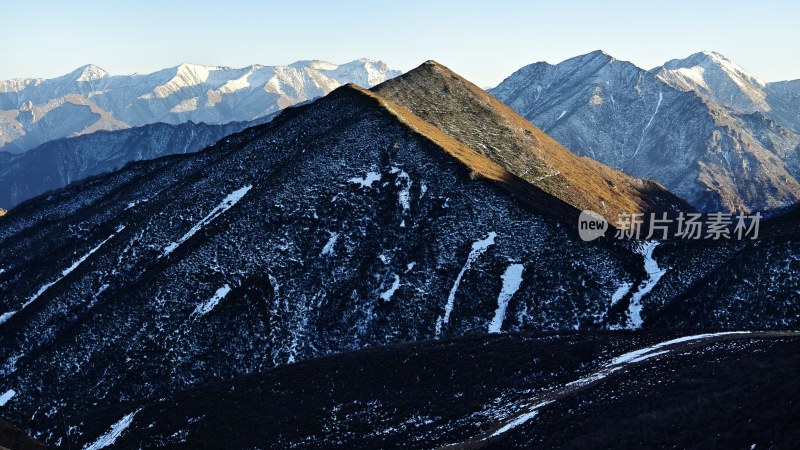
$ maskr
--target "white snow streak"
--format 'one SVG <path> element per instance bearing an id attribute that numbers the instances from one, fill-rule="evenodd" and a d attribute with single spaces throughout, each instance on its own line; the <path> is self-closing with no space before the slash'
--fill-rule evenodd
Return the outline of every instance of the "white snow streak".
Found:
<path id="1" fill-rule="evenodd" d="M 394 276 L 394 280 L 392 285 L 387 291 L 383 292 L 380 296 L 384 301 L 390 301 L 396 291 L 400 285 L 400 278 L 397 274 L 393 274 Z"/>
<path id="2" fill-rule="evenodd" d="M 454 305 L 455 295 L 461 280 L 464 274 L 471 266 L 478 257 L 490 246 L 494 244 L 494 240 L 497 235 L 495 232 L 490 232 L 485 239 L 477 241 L 472 244 L 472 249 L 468 256 L 467 260 L 458 275 L 453 286 L 450 291 L 445 309 L 445 314 L 437 319 L 435 336 L 440 337 L 442 325 L 447 324 Z"/>
<path id="3" fill-rule="evenodd" d="M 211 298 L 204 302 L 198 305 L 193 313 L 190 315 L 196 318 L 195 319 L 208 313 L 231 291 L 231 287 L 227 284 L 225 284 L 215 292 L 215 293 Z"/>
<path id="4" fill-rule="evenodd" d="M 734 332 L 728 332 L 710 333 L 686 336 L 662 342 L 649 347 L 629 352 L 619 356 L 610 361 L 606 366 L 611 366 L 635 362 L 643 360 L 642 357 L 658 350 L 664 347 L 680 343 L 706 339 L 719 336 L 743 334 L 749 334 L 749 331 L 738 331 Z M 654 354 L 647 357 L 655 356 Z"/>
<path id="5" fill-rule="evenodd" d="M 651 125 L 658 112 L 663 100 L 663 93 L 659 90 L 659 95 L 657 103 L 654 111 L 648 122 L 642 131 L 642 135 L 638 144 L 631 158 L 635 157 L 638 153 L 643 143 L 645 138 L 645 134 Z"/>
<path id="6" fill-rule="evenodd" d="M 72 272 L 90 257 L 94 253 L 102 247 L 107 242 L 117 234 L 126 228 L 123 226 L 119 226 L 116 231 L 85 254 L 72 263 L 72 265 L 62 271 L 61 276 L 55 280 L 44 285 L 18 309 L 13 311 L 7 312 L 0 316 L 0 324 L 2 324 L 19 312 L 31 304 L 43 294 L 51 287 L 60 281 Z"/>
<path id="7" fill-rule="evenodd" d="M 489 333 L 500 333 L 509 301 L 519 288 L 522 281 L 522 275 L 524 268 L 524 264 L 513 264 L 508 266 L 502 277 L 503 285 L 500 293 L 498 297 L 498 305 L 494 317 L 489 325 L 488 330 Z"/>
<path id="8" fill-rule="evenodd" d="M 563 388 L 553 391 L 547 395 L 562 396 L 570 393 L 572 389 L 579 388 L 588 384 L 599 381 L 620 370 L 626 365 L 643 361 L 651 358 L 669 353 L 672 350 L 663 348 L 681 343 L 708 339 L 720 336 L 744 334 L 749 334 L 749 331 L 737 331 L 735 332 L 720 332 L 686 336 L 666 341 L 641 349 L 629 352 L 614 358 L 605 364 L 602 368 L 595 372 L 565 384 Z M 538 409 L 553 402 L 555 400 L 542 400 L 528 408 L 505 425 L 497 430 L 489 436 L 482 438 L 485 440 L 505 433 L 510 430 L 523 424 L 537 415 Z"/>
<path id="9" fill-rule="evenodd" d="M 220 215 L 228 210 L 238 202 L 252 187 L 252 185 L 247 185 L 231 193 L 217 206 L 206 216 L 196 224 L 176 242 L 171 243 L 165 247 L 161 256 L 162 257 L 166 256 L 175 250 L 183 243 L 193 236 L 197 232 Z"/>
<path id="10" fill-rule="evenodd" d="M 534 417 L 538 414 L 538 409 L 553 402 L 549 400 L 538 403 L 531 407 L 529 411 L 517 417 L 513 420 L 493 433 L 490 437 L 494 437 L 505 433 L 512 429 L 517 427 L 525 423 Z"/>
<path id="11" fill-rule="evenodd" d="M 334 250 L 334 246 L 338 238 L 339 234 L 338 232 L 329 232 L 330 236 L 329 240 L 327 242 L 321 251 L 321 255 L 328 255 L 335 254 Z"/>
<path id="12" fill-rule="evenodd" d="M 15 390 L 11 389 L 0 395 L 0 406 L 4 406 L 10 399 L 16 395 L 16 394 Z"/>
<path id="13" fill-rule="evenodd" d="M 619 302 L 629 291 L 632 286 L 632 283 L 624 282 L 612 296 L 611 301 L 612 306 Z"/>
<path id="14" fill-rule="evenodd" d="M 98 450 L 113 445 L 116 441 L 132 423 L 134 417 L 138 412 L 138 410 L 123 417 L 119 421 L 112 425 L 110 430 L 92 443 L 83 447 L 83 450 Z"/>
<path id="15" fill-rule="evenodd" d="M 631 299 L 628 311 L 627 327 L 630 329 L 640 328 L 643 322 L 641 316 L 642 305 L 641 302 L 642 298 L 651 291 L 666 272 L 666 269 L 660 269 L 657 263 L 653 258 L 653 252 L 660 242 L 656 241 L 649 241 L 638 245 L 636 251 L 644 257 L 644 269 L 648 275 L 648 279 L 643 281 L 638 287 Z"/>
<path id="16" fill-rule="evenodd" d="M 358 184 L 365 188 L 370 188 L 374 182 L 381 180 L 381 174 L 377 172 L 368 172 L 366 176 L 362 178 L 357 177 L 351 178 L 348 181 L 352 183 Z"/>
<path id="17" fill-rule="evenodd" d="M 410 208 L 409 198 L 410 200 L 410 189 L 413 183 L 407 173 L 401 169 L 393 166 L 389 172 L 393 174 L 398 174 L 398 180 L 394 183 L 398 186 L 402 188 L 398 195 L 398 200 L 406 213 Z"/>

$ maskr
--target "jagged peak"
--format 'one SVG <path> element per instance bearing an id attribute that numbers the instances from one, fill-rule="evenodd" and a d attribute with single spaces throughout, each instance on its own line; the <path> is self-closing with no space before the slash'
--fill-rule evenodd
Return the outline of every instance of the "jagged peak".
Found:
<path id="1" fill-rule="evenodd" d="M 732 77 L 743 78 L 755 84 L 765 86 L 766 82 L 751 74 L 742 67 L 720 53 L 715 51 L 704 50 L 693 54 L 683 59 L 673 59 L 665 63 L 661 68 L 671 70 L 690 69 L 700 67 L 705 71 L 712 70 L 717 70 L 727 74 Z"/>
<path id="2" fill-rule="evenodd" d="M 77 81 L 93 81 L 109 76 L 108 72 L 98 66 L 91 64 L 83 65 L 66 76 L 72 80 Z"/>

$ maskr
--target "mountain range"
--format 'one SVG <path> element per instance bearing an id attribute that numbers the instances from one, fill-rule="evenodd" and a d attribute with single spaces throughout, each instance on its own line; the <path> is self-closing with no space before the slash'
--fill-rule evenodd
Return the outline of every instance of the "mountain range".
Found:
<path id="1" fill-rule="evenodd" d="M 784 330 L 800 327 L 800 216 L 791 175 L 797 151 L 791 111 L 793 83 L 762 83 L 716 53 L 703 53 L 647 71 L 597 51 L 554 66 L 538 63 L 522 69 L 489 93 L 432 60 L 409 72 L 347 70 L 318 63 L 300 63 L 356 78 L 362 84 L 306 82 L 331 89 L 319 95 L 303 94 L 235 123 L 220 105 L 232 105 L 238 88 L 212 107 L 166 114 L 168 121 L 53 140 L 18 154 L 0 153 L 1 197 L 15 207 L 0 220 L 0 415 L 50 448 L 363 448 L 390 447 L 525 448 L 535 443 L 543 447 L 736 445 L 781 446 L 795 438 L 788 423 L 797 415 L 791 380 L 798 334 Z M 776 213 L 761 224 L 759 240 L 708 240 L 626 241 L 606 238 L 584 243 L 575 229 L 580 211 L 593 209 L 613 224 L 620 213 L 666 214 L 763 209 Z M 209 88 L 181 78 L 145 100 L 192 95 Z M 0 446 L 42 447 L 0 420 Z M 87 67 L 74 83 L 112 83 L 103 71 Z M 186 122 L 193 113 L 218 117 L 219 124 Z M 209 69 L 205 82 L 230 76 L 226 69 Z M 688 441 L 668 430 L 680 428 L 704 439 Z M 52 84 L 20 81 L 21 93 Z M 261 88 L 252 88 L 253 106 L 266 98 Z M 727 419 L 707 419 L 712 410 Z"/>
<path id="2" fill-rule="evenodd" d="M 800 128 L 798 124 L 798 82 L 764 83 L 721 55 L 711 52 L 702 52 L 648 71 L 597 50 L 554 65 L 542 62 L 523 67 L 489 92 L 573 151 L 635 176 L 657 181 L 701 211 L 749 211 L 778 209 L 800 202 Z"/>
<path id="3" fill-rule="evenodd" d="M 0 150 L 16 153 L 24 152 L 52 140 L 106 130 L 118 130 L 161 122 L 171 124 L 189 123 L 224 124 L 237 121 L 246 122 L 262 118 L 288 106 L 323 96 L 339 86 L 352 82 L 365 87 L 370 87 L 399 74 L 379 61 L 362 59 L 339 65 L 318 61 L 301 61 L 285 66 L 254 65 L 242 68 L 235 68 L 194 64 L 184 64 L 145 75 L 114 76 L 94 65 L 83 66 L 68 74 L 54 79 L 16 79 L 0 82 Z"/>
<path id="4" fill-rule="evenodd" d="M 580 210 L 593 207 L 610 220 L 621 212 L 675 214 L 693 209 L 657 183 L 631 177 L 569 150 L 485 92 L 438 63 L 431 61 L 368 90 L 349 83 L 315 101 L 286 109 L 270 121 L 229 135 L 202 151 L 133 162 L 117 171 L 83 180 L 22 203 L 0 221 L 0 397 L 3 416 L 52 448 L 68 448 L 71 442 L 112 444 L 136 420 L 135 433 L 146 433 L 152 445 L 192 445 L 183 428 L 172 423 L 139 425 L 140 403 L 155 404 L 183 392 L 315 358 L 396 343 L 456 338 L 467 335 L 564 330 L 667 329 L 779 329 L 797 327 L 800 313 L 797 270 L 800 239 L 796 210 L 764 223 L 758 241 L 580 241 L 575 226 Z M 202 423 L 203 406 L 186 423 Z M 258 444 L 240 435 L 236 445 Z M 479 434 L 488 424 L 470 428 Z M 117 418 L 120 404 L 129 409 Z M 221 388 L 249 392 L 235 385 Z"/>
<path id="5" fill-rule="evenodd" d="M 763 212 L 774 214 L 800 201 L 800 135 L 796 112 L 800 105 L 800 84 L 795 81 L 765 83 L 716 52 L 701 52 L 647 71 L 598 51 L 556 64 L 537 63 L 519 70 L 490 92 L 579 155 L 585 155 L 642 180 L 655 180 L 700 211 Z M 25 156 L 0 152 L 0 208 L 9 209 L 36 195 L 140 159 L 199 150 L 224 135 L 270 119 L 280 108 L 319 96 L 350 80 L 367 87 L 399 74 L 378 62 L 360 60 L 340 66 L 314 61 L 296 63 L 286 67 L 253 66 L 247 70 L 185 65 L 143 76 L 113 77 L 92 65 L 55 80 L 14 80 L 0 83 L 0 105 L 10 108 L 3 117 L 23 117 L 23 109 L 37 110 L 34 130 L 24 131 L 19 123 L 10 128 L 23 131 L 22 140 L 38 135 L 31 143 L 45 143 Z M 85 124 L 81 115 L 70 113 L 60 120 L 58 110 L 76 105 L 62 100 L 77 95 L 94 98 L 103 93 L 96 101 L 109 111 L 104 115 L 135 124 L 166 121 L 175 127 L 154 126 L 154 139 L 147 139 L 147 125 L 128 132 L 75 140 L 49 140 L 64 134 L 56 129 L 68 124 L 70 136 L 112 127 L 100 115 Z M 204 88 L 207 96 L 219 91 L 221 100 L 189 111 L 171 112 L 153 101 L 160 95 L 171 105 L 198 98 Z M 518 157 L 516 175 L 528 170 L 528 179 L 538 176 L 525 159 Z M 4 148 L 21 150 L 10 140 Z M 93 90 L 98 82 L 109 89 Z M 0 131 L 7 138 L 17 133 Z M 219 128 L 201 121 L 226 125 Z M 52 110 L 52 121 L 45 120 Z"/>

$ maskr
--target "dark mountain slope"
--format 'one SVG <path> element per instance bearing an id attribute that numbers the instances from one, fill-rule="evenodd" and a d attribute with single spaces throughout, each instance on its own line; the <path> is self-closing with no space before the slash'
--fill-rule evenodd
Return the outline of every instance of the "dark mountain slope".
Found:
<path id="1" fill-rule="evenodd" d="M 718 326 L 728 328 L 797 328 L 800 317 L 800 209 L 796 208 L 786 214 L 762 223 L 759 240 L 737 243 L 725 243 L 706 241 L 665 243 L 659 256 L 660 265 L 670 267 L 652 292 L 643 313 L 650 326 L 678 328 L 704 326 L 711 318 Z M 684 285 L 685 293 L 675 297 L 674 288 Z M 684 270 L 670 270 L 681 266 Z"/>
<path id="2" fill-rule="evenodd" d="M 545 335 L 513 334 L 498 336 L 473 336 L 447 341 L 395 345 L 312 360 L 143 402 L 133 402 L 93 411 L 91 415 L 67 419 L 76 431 L 71 437 L 72 444 L 88 445 L 115 428 L 120 431 L 115 448 L 441 448 L 582 448 L 707 447 L 722 443 L 729 448 L 749 448 L 751 444 L 773 448 L 789 448 L 797 437 L 798 383 L 800 338 L 795 333 L 694 335 L 654 332 Z"/>
<path id="3" fill-rule="evenodd" d="M 625 310 L 611 311 L 620 282 L 636 283 L 644 277 L 640 257 L 625 246 L 599 242 L 585 244 L 551 215 L 531 208 L 493 179 L 507 177 L 483 157 L 466 152 L 456 160 L 457 146 L 434 144 L 443 135 L 407 126 L 420 120 L 367 92 L 348 86 L 307 107 L 291 108 L 271 123 L 226 138 L 206 151 L 133 164 L 120 171 L 24 203 L 0 223 L 0 288 L 3 297 L 0 351 L 3 391 L 13 389 L 17 393 L 3 408 L 3 414 L 42 432 L 41 439 L 54 444 L 58 430 L 34 427 L 54 409 L 76 412 L 207 383 L 314 356 L 387 343 L 507 329 L 557 329 L 626 323 Z"/>
<path id="4" fill-rule="evenodd" d="M 615 223 L 619 213 L 632 213 L 654 211 L 692 210 L 689 206 L 657 184 L 647 180 L 635 179 L 600 164 L 590 158 L 578 157 L 506 106 L 476 86 L 436 62 L 429 61 L 416 69 L 372 88 L 374 92 L 403 106 L 418 116 L 469 147 L 476 153 L 483 154 L 512 173 L 551 195 L 572 205 L 579 210 L 590 209 L 604 215 L 609 222 Z"/>

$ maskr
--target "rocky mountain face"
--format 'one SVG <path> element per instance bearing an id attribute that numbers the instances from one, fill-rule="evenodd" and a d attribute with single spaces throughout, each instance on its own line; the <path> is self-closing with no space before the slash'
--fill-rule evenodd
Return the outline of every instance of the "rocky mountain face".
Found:
<path id="1" fill-rule="evenodd" d="M 789 114 L 783 114 L 780 118 L 780 120 L 795 131 L 800 131 L 800 119 L 796 113 L 792 116 L 791 111 L 797 111 L 800 107 L 800 80 L 791 80 L 789 81 L 784 81 L 768 83 L 767 96 L 767 104 L 773 104 L 775 99 L 780 99 L 780 101 L 790 109 Z"/>
<path id="2" fill-rule="evenodd" d="M 686 245 L 601 239 L 587 243 L 579 240 L 574 224 L 579 209 L 606 200 L 609 213 L 623 208 L 675 212 L 683 203 L 656 184 L 641 181 L 572 154 L 515 113 L 442 66 L 430 62 L 402 77 L 368 91 L 349 84 L 308 105 L 289 108 L 269 123 L 245 129 L 200 152 L 135 162 L 107 175 L 91 178 L 25 202 L 0 220 L 0 405 L 1 415 L 56 449 L 97 439 L 97 422 L 71 419 L 131 402 L 165 398 L 177 391 L 226 380 L 315 357 L 393 343 L 512 331 L 583 330 L 649 327 L 655 320 L 673 327 L 719 328 L 745 323 L 758 328 L 797 327 L 800 314 L 797 277 L 786 271 L 796 254 L 797 230 L 784 224 L 766 238 L 755 242 L 694 244 L 703 251 L 688 251 Z M 705 284 L 736 263 L 724 296 L 717 290 L 703 291 Z M 751 284 L 773 274 L 771 286 L 781 297 L 756 295 Z M 107 425 L 123 429 L 133 421 L 134 408 Z M 521 170 L 526 163 L 537 173 L 532 178 Z M 738 258 L 759 269 L 750 273 Z"/>
<path id="3" fill-rule="evenodd" d="M 634 176 L 655 180 L 702 211 L 748 211 L 780 208 L 800 202 L 800 186 L 797 159 L 800 152 L 800 134 L 763 114 L 743 109 L 732 109 L 726 104 L 715 103 L 719 98 L 734 95 L 728 90 L 746 81 L 757 85 L 759 81 L 718 58 L 707 63 L 734 78 L 714 77 L 729 80 L 713 95 L 697 95 L 688 84 L 698 80 L 698 73 L 712 74 L 712 70 L 685 72 L 676 61 L 668 63 L 663 70 L 647 71 L 598 51 L 553 65 L 542 62 L 523 67 L 489 92 L 575 152 L 587 156 Z M 740 104 L 767 102 L 754 90 L 740 93 L 745 99 Z"/>
<path id="4" fill-rule="evenodd" d="M 175 125 L 160 123 L 110 132 L 102 131 L 76 137 L 53 140 L 22 154 L 0 153 L 0 188 L 0 207 L 9 209 L 24 201 L 46 192 L 89 177 L 119 169 L 129 162 L 156 158 L 172 154 L 190 153 L 206 148 L 225 136 L 242 130 L 247 127 L 270 120 L 271 116 L 251 122 L 234 122 L 222 125 L 195 124 L 191 122 Z"/>
<path id="5" fill-rule="evenodd" d="M 0 150 L 20 153 L 55 139 L 86 134 L 101 130 L 117 130 L 160 122 L 178 124 L 190 121 L 197 123 L 222 124 L 237 121 L 244 122 L 262 118 L 288 106 L 323 96 L 339 86 L 352 82 L 369 88 L 401 72 L 389 69 L 383 62 L 363 59 L 340 65 L 317 61 L 302 61 L 286 66 L 266 66 L 256 65 L 240 68 L 185 64 L 144 75 L 113 76 L 97 66 L 87 65 L 61 77 L 50 79 L 18 79 L 0 82 Z"/>

